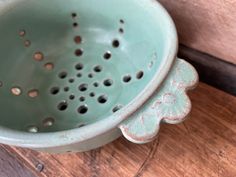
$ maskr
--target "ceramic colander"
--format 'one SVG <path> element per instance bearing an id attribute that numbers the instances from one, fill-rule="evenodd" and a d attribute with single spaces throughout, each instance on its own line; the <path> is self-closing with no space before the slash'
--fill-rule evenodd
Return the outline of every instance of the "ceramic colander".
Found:
<path id="1" fill-rule="evenodd" d="M 129 140 L 136 143 L 145 143 L 153 140 L 157 133 L 161 122 L 173 123 L 179 123 L 186 117 L 192 106 L 185 92 L 197 83 L 197 74 L 191 65 L 183 60 L 176 59 L 177 45 L 177 38 L 175 26 L 168 14 L 159 3 L 153 0 L 66 0 L 0 0 L 0 6 L 0 116 L 0 143 L 49 152 L 58 152 L 85 151 L 101 146 L 119 137 L 122 133 Z"/>

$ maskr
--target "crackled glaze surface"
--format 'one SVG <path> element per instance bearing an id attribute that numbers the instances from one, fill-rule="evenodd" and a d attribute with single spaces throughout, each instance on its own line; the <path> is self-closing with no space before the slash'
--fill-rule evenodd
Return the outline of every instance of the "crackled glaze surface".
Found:
<path id="1" fill-rule="evenodd" d="M 161 121 L 162 122 L 173 124 L 179 123 L 183 121 L 191 110 L 191 103 L 186 93 L 187 90 L 193 88 L 196 84 L 198 80 L 197 74 L 194 68 L 184 60 L 178 59 L 174 64 L 171 71 L 166 79 L 162 85 L 160 89 L 158 89 L 156 95 L 147 102 L 142 109 L 137 112 L 129 119 L 120 125 L 120 129 L 121 129 L 125 137 L 131 141 L 137 143 L 145 143 L 150 141 L 157 135 Z"/>

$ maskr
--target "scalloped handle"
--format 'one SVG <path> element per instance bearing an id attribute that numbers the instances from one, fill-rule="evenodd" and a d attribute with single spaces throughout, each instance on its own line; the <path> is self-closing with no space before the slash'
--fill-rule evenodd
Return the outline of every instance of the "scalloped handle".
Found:
<path id="1" fill-rule="evenodd" d="M 119 127 L 126 138 L 131 141 L 135 143 L 141 144 L 146 143 L 151 141 L 155 138 L 158 133 L 161 122 L 172 124 L 176 124 L 181 122 L 185 120 L 191 109 L 191 103 L 186 93 L 189 89 L 193 89 L 197 85 L 198 81 L 198 75 L 195 69 L 187 62 L 181 59 L 177 59 L 173 65 L 171 70 L 167 77 L 164 81 L 161 86 L 156 92 L 153 97 L 148 100 L 143 106 L 128 119 L 121 123 Z"/>

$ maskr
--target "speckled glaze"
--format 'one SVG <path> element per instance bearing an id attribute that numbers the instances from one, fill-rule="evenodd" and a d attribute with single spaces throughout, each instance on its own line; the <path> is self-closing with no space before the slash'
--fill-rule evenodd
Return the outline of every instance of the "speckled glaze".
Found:
<path id="1" fill-rule="evenodd" d="M 87 151 L 104 145 L 118 138 L 123 134 L 127 139 L 135 143 L 145 143 L 151 141 L 157 134 L 161 122 L 174 124 L 183 121 L 191 109 L 191 104 L 186 94 L 187 90 L 194 87 L 199 79 L 193 67 L 183 60 L 176 58 L 178 43 L 177 34 L 174 23 L 166 11 L 157 1 L 149 0 L 102 0 L 98 2 L 94 0 L 72 0 L 66 4 L 64 0 L 54 0 L 50 1 L 44 0 L 37 1 L 31 0 L 0 0 L 0 25 L 5 27 L 0 29 L 0 38 L 6 38 L 4 43 L 0 43 L 1 57 L 6 59 L 4 65 L 0 65 L 0 81 L 3 82 L 0 92 L 0 104 L 3 108 L 2 113 L 3 117 L 0 121 L 0 143 L 28 148 L 51 153 L 80 152 Z M 87 94 L 89 98 L 86 103 L 89 108 L 87 115 L 78 114 L 78 105 L 83 104 L 77 100 L 69 102 L 70 106 L 67 111 L 58 110 L 56 104 L 63 99 L 66 94 L 64 83 L 69 84 L 63 79 L 58 79 L 58 72 L 65 68 L 73 78 L 78 71 L 74 67 L 77 61 L 85 62 L 83 74 L 87 76 L 94 64 L 99 64 L 106 70 L 95 76 L 102 83 L 105 77 L 112 78 L 118 84 L 105 90 L 98 88 L 92 88 L 94 92 L 109 94 L 110 98 L 107 104 L 98 104 L 96 99 L 89 97 L 89 92 L 78 92 L 77 85 L 71 88 L 75 97 Z M 68 60 L 78 54 L 73 49 L 79 45 L 73 43 L 73 37 L 80 31 L 83 38 L 81 45 L 85 54 L 73 60 Z M 55 96 L 49 95 L 48 90 L 53 82 L 62 85 L 65 93 Z M 39 99 L 29 98 L 25 93 L 28 88 L 33 89 L 32 85 L 40 88 Z M 129 73 L 134 76 L 130 85 L 122 81 L 122 76 Z M 108 61 L 103 58 L 101 53 L 108 50 L 112 51 L 112 60 Z M 91 78 L 86 77 L 76 79 L 75 84 L 80 84 L 84 82 L 91 85 Z M 45 122 L 42 117 L 50 113 L 56 117 L 55 121 Z M 51 69 L 52 65 L 47 65 L 44 60 L 55 63 L 54 71 L 44 71 L 41 66 Z M 114 104 L 124 103 L 124 107 L 116 112 L 112 111 Z M 120 40 L 121 46 L 115 48 L 110 45 L 114 38 Z M 79 17 L 79 25 L 74 23 L 76 18 L 70 15 L 74 12 L 81 13 Z M 16 37 L 16 32 L 23 26 L 27 33 Z M 144 71 L 143 79 L 138 79 L 136 74 L 139 68 Z M 17 84 L 22 86 L 22 91 L 10 89 Z M 10 68 L 15 68 L 9 77 L 5 74 Z M 119 23 L 125 30 L 124 34 L 119 33 Z M 34 53 L 34 60 L 31 60 L 33 53 L 40 48 L 43 53 Z M 33 126 L 30 132 L 25 128 L 32 124 Z M 79 29 L 71 29 L 74 24 Z M 99 55 L 101 60 L 96 60 Z M 56 126 L 50 126 L 54 122 Z M 32 91 L 33 97 L 36 93 Z M 120 18 L 125 19 L 124 23 Z M 30 44 L 28 36 L 32 42 Z"/>
<path id="2" fill-rule="evenodd" d="M 188 97 L 186 92 L 190 89 L 194 88 L 198 82 L 197 72 L 195 70 L 190 64 L 185 61 L 181 59 L 177 59 L 164 82 L 159 89 L 157 89 L 156 93 L 140 110 L 135 112 L 132 116 L 121 124 L 120 127 L 124 136 L 129 140 L 135 143 L 146 143 L 152 141 L 156 136 L 159 130 L 160 124 L 162 122 L 172 124 L 176 124 L 184 121 L 191 109 L 191 103 Z"/>

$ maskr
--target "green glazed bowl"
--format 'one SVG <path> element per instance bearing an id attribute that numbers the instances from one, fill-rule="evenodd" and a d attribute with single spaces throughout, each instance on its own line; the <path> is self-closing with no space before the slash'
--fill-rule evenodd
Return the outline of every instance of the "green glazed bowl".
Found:
<path id="1" fill-rule="evenodd" d="M 71 0 L 67 1 L 61 0 L 8 0 L 0 2 L 0 87 L 0 143 L 28 148 L 41 151 L 55 153 L 88 151 L 106 144 L 114 140 L 123 134 L 127 139 L 135 143 L 144 143 L 152 141 L 156 137 L 161 122 L 174 124 L 181 122 L 185 119 L 191 108 L 191 104 L 185 91 L 194 87 L 199 79 L 193 67 L 185 61 L 176 58 L 178 42 L 175 26 L 169 15 L 158 2 L 151 0 Z"/>

